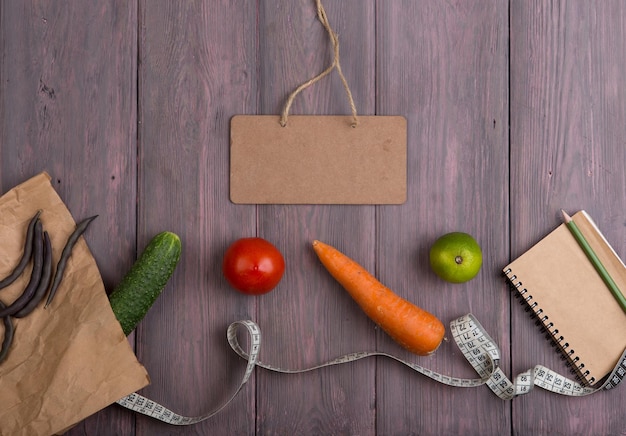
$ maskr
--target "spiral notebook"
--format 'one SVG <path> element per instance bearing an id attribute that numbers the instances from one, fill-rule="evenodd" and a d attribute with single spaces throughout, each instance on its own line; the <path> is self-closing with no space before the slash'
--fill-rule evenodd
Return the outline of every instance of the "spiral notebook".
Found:
<path id="1" fill-rule="evenodd" d="M 581 382 L 593 386 L 613 370 L 626 346 L 626 315 L 576 241 L 565 224 L 561 224 L 541 240 L 503 269 L 508 281 L 524 304 L 531 309 L 556 343 Z M 626 266 L 586 212 L 581 211 L 573 215 L 573 219 L 622 293 L 626 292 Z"/>

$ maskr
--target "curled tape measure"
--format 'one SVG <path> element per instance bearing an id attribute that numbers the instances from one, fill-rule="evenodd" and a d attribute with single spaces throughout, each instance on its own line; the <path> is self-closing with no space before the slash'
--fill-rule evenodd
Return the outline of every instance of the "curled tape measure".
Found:
<path id="1" fill-rule="evenodd" d="M 180 415 L 149 399 L 135 393 L 118 400 L 118 404 L 134 411 L 174 425 L 188 425 L 203 421 L 217 414 L 231 402 L 248 380 L 256 366 L 272 371 L 283 373 L 300 373 L 334 365 L 347 363 L 373 356 L 388 357 L 405 365 L 417 372 L 441 383 L 456 387 L 474 387 L 486 385 L 499 397 L 504 400 L 510 400 L 519 395 L 529 393 L 535 385 L 556 394 L 579 397 L 592 394 L 599 391 L 614 389 L 626 376 L 626 349 L 622 355 L 617 366 L 599 387 L 589 387 L 561 375 L 541 365 L 536 366 L 516 376 L 514 380 L 510 380 L 499 367 L 500 351 L 497 345 L 471 313 L 451 321 L 450 327 L 452 336 L 462 353 L 478 374 L 478 378 L 466 379 L 447 376 L 434 372 L 414 363 L 408 362 L 386 353 L 378 352 L 363 352 L 348 354 L 331 361 L 313 367 L 297 370 L 280 368 L 258 361 L 261 343 L 261 332 L 257 324 L 248 320 L 235 322 L 228 327 L 227 338 L 231 347 L 238 355 L 247 360 L 245 373 L 236 391 L 225 403 L 215 410 L 202 416 L 188 417 Z M 249 338 L 249 346 L 247 352 L 241 347 L 237 339 L 237 332 L 240 327 L 246 328 Z"/>

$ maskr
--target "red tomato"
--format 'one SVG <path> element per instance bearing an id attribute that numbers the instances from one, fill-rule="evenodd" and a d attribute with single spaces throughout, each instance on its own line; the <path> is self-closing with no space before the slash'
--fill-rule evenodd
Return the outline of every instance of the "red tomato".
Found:
<path id="1" fill-rule="evenodd" d="M 226 250 L 222 267 L 223 273 L 228 282 L 236 289 L 246 294 L 255 295 L 265 294 L 275 288 L 283 276 L 285 265 L 283 257 L 279 250 L 269 242 L 261 238 L 255 237 L 238 239 Z"/>

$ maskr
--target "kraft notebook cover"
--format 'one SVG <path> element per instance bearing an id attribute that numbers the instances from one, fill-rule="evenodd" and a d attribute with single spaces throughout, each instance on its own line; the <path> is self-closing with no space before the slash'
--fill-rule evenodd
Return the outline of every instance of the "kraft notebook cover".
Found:
<path id="1" fill-rule="evenodd" d="M 626 314 L 605 284 L 565 224 L 561 224 L 554 230 L 503 269 L 508 280 L 519 296 L 542 323 L 583 383 L 593 385 L 611 372 L 626 347 Z M 622 293 L 626 292 L 626 266 L 586 212 L 580 211 L 571 217 L 575 222 Z"/>

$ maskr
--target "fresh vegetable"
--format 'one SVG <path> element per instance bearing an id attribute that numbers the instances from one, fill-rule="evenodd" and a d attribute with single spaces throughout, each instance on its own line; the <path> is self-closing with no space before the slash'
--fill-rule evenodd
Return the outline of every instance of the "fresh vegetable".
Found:
<path id="1" fill-rule="evenodd" d="M 97 216 L 97 215 L 85 219 L 78 224 L 73 232 L 69 237 L 59 259 L 53 281 L 44 308 L 47 308 L 51 303 L 61 282 L 66 266 L 67 261 L 71 255 L 74 246 L 80 237 L 86 230 L 89 225 Z"/>
<path id="2" fill-rule="evenodd" d="M 267 240 L 257 237 L 241 238 L 231 244 L 225 253 L 222 268 L 224 276 L 234 288 L 243 293 L 253 295 L 259 295 L 267 293 L 276 287 L 282 278 L 285 268 L 284 258 L 278 249 Z"/>
<path id="3" fill-rule="evenodd" d="M 130 334 L 135 328 L 161 293 L 174 271 L 180 258 L 181 250 L 181 240 L 175 233 L 165 231 L 158 234 L 151 240 L 139 258 L 109 297 L 111 306 L 126 335 Z"/>
<path id="4" fill-rule="evenodd" d="M 10 316 L 6 316 L 3 318 L 4 326 L 4 337 L 0 351 L 0 363 L 5 360 L 7 356 L 14 337 L 14 326 Z M 0 300 L 0 310 L 6 309 L 7 306 L 2 302 Z"/>
<path id="5" fill-rule="evenodd" d="M 8 315 L 13 315 L 24 307 L 30 301 L 38 287 L 41 276 L 43 264 L 43 252 L 42 229 L 42 225 L 40 220 L 37 220 L 35 227 L 34 236 L 32 241 L 34 246 L 33 251 L 33 266 L 29 282 L 23 291 L 17 299 L 3 309 L 0 309 L 0 317 L 4 317 Z"/>
<path id="6" fill-rule="evenodd" d="M 314 250 L 323 265 L 329 272 L 346 290 L 359 305 L 367 315 L 398 343 L 406 349 L 418 355 L 427 355 L 433 353 L 439 346 L 444 338 L 445 328 L 442 322 L 435 316 L 399 296 L 381 283 L 359 264 L 334 248 L 317 240 L 312 242 Z"/>
<path id="7" fill-rule="evenodd" d="M 47 291 L 50 284 L 52 272 L 53 258 L 51 242 L 48 232 L 44 230 L 43 234 L 44 252 L 43 266 L 38 286 L 33 296 L 24 307 L 14 314 L 14 318 L 21 318 L 31 313 L 43 299 Z"/>
<path id="8" fill-rule="evenodd" d="M 15 329 L 13 324 L 12 317 L 21 318 L 31 313 L 45 297 L 52 278 L 53 260 L 53 251 L 50 237 L 47 231 L 44 231 L 40 216 L 43 211 L 38 211 L 30 221 L 26 233 L 25 243 L 22 257 L 9 276 L 0 281 L 0 289 L 9 285 L 22 275 L 31 260 L 33 264 L 28 284 L 22 292 L 12 303 L 7 305 L 0 301 L 0 316 L 4 323 L 4 337 L 0 351 L 0 363 L 6 358 L 12 343 Z M 57 266 L 56 280 L 49 296 L 46 306 L 50 303 L 57 286 L 60 284 L 67 261 L 77 240 L 84 232 L 89 224 L 95 217 L 95 215 L 79 223 L 74 231 L 70 236 Z"/>
<path id="9" fill-rule="evenodd" d="M 8 286 L 14 282 L 24 271 L 30 261 L 32 254 L 35 225 L 39 219 L 42 212 L 40 210 L 31 219 L 27 228 L 27 232 L 22 257 L 11 273 L 7 277 L 0 281 L 0 289 Z"/>

